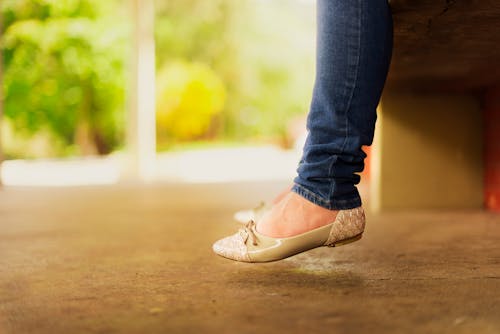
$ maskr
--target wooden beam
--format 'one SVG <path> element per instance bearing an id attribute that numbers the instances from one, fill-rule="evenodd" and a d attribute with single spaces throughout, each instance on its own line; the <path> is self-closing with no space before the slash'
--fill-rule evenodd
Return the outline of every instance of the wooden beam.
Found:
<path id="1" fill-rule="evenodd" d="M 446 1 L 424 0 L 391 0 L 394 22 L 394 48 L 393 59 L 387 85 L 393 90 L 460 92 L 476 92 L 497 84 L 500 80 L 500 36 L 499 32 L 500 6 L 497 0 L 458 0 Z"/>

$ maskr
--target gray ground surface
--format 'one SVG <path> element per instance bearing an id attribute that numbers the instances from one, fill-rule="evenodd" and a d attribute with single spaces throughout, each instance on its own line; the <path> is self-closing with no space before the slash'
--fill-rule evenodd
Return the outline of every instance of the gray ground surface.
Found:
<path id="1" fill-rule="evenodd" d="M 12 188 L 0 191 L 0 333 L 308 333 L 500 333 L 500 216 L 481 212 L 404 212 L 370 216 L 364 237 L 360 242 L 334 249 L 320 248 L 280 262 L 256 265 L 232 262 L 213 255 L 210 247 L 214 240 L 235 230 L 238 225 L 231 220 L 232 211 L 241 205 L 246 205 L 262 192 L 273 192 L 279 187 L 201 186 L 156 186 L 147 187 L 122 187 L 39 190 Z"/>

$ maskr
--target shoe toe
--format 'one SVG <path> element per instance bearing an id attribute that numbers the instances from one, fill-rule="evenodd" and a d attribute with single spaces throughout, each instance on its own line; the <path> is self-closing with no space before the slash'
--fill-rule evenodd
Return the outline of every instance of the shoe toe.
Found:
<path id="1" fill-rule="evenodd" d="M 245 242 L 241 236 L 237 232 L 237 234 L 221 239 L 214 243 L 212 247 L 214 252 L 218 255 L 222 256 L 226 258 L 238 261 L 247 262 L 251 262 L 251 259 L 249 258 L 247 248 Z"/>

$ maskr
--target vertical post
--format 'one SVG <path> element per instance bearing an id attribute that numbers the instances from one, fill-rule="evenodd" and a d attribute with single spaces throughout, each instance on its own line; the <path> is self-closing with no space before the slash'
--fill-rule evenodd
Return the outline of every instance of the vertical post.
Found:
<path id="1" fill-rule="evenodd" d="M 155 172 L 156 147 L 155 90 L 155 52 L 154 29 L 154 0 L 131 0 L 131 5 L 133 22 L 132 37 L 130 89 L 129 94 L 129 109 L 127 141 L 129 156 L 128 177 L 134 179 L 145 181 L 151 180 L 154 176 Z"/>

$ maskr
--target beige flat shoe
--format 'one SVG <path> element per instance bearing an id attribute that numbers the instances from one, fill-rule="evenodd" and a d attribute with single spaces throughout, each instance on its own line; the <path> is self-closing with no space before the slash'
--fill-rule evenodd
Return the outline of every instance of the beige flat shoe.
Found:
<path id="1" fill-rule="evenodd" d="M 340 210 L 334 222 L 324 226 L 296 236 L 285 238 L 274 238 L 263 235 L 256 231 L 256 225 L 253 220 L 247 223 L 245 227 L 240 229 L 238 233 L 220 240 L 214 243 L 213 248 L 214 252 L 219 255 L 232 260 L 244 262 L 269 262 L 283 259 L 311 249 L 323 246 L 334 247 L 350 243 L 360 239 L 364 230 L 365 224 L 365 215 L 362 207 L 346 210 Z"/>

